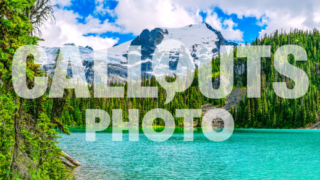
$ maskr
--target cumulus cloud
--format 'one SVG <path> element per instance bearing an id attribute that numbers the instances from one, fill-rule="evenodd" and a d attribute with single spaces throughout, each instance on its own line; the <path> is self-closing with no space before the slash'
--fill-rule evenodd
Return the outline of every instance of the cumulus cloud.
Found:
<path id="1" fill-rule="evenodd" d="M 210 24 L 213 28 L 221 32 L 225 39 L 229 40 L 238 41 L 243 41 L 243 32 L 238 29 L 236 29 L 234 28 L 238 25 L 231 20 L 233 19 L 227 19 L 223 21 L 220 17 L 219 19 L 218 16 L 216 13 L 212 13 L 208 15 L 206 19 L 206 23 Z"/>
<path id="2" fill-rule="evenodd" d="M 106 5 L 106 1 L 102 0 L 95 0 L 95 4 L 96 6 L 94 12 L 94 14 L 106 15 L 107 14 L 111 16 L 111 17 L 115 17 L 115 14 L 113 10 L 112 10 L 107 6 Z"/>
<path id="3" fill-rule="evenodd" d="M 113 23 L 109 23 L 108 20 L 105 20 L 102 24 L 101 21 L 99 19 L 95 18 L 91 15 L 89 15 L 85 20 L 85 24 L 78 24 L 79 30 L 80 31 L 84 34 L 91 33 L 95 33 L 99 34 L 104 33 L 108 31 L 118 32 L 123 30 L 122 29 L 118 27 L 114 24 Z"/>
<path id="4" fill-rule="evenodd" d="M 102 38 L 98 36 L 83 36 L 89 33 L 95 33 L 100 34 L 109 31 L 118 31 L 119 29 L 115 26 L 106 21 L 102 24 L 99 19 L 94 18 L 90 16 L 86 18 L 86 24 L 78 23 L 77 18 L 81 17 L 72 11 L 60 9 L 55 9 L 54 14 L 56 21 L 54 22 L 48 22 L 41 28 L 42 32 L 42 38 L 46 40 L 39 44 L 43 46 L 54 47 L 59 47 L 66 43 L 75 43 L 76 45 L 87 46 L 87 45 L 92 47 L 95 49 L 103 49 L 111 47 L 118 42 L 118 39 L 110 38 Z"/>
<path id="5" fill-rule="evenodd" d="M 157 27 L 176 28 L 185 26 L 191 24 L 197 24 L 202 22 L 202 18 L 199 14 L 199 10 L 191 9 L 186 9 L 170 0 L 155 1 L 145 0 L 134 1 L 130 0 L 120 0 L 115 10 L 115 14 L 117 15 L 117 19 L 116 23 L 124 28 L 124 32 L 132 32 L 137 35 L 144 29 L 153 29 Z"/>
<path id="6" fill-rule="evenodd" d="M 259 34 L 262 35 L 265 33 L 272 33 L 276 30 L 280 30 L 282 29 L 288 32 L 294 28 L 298 28 L 303 30 L 307 29 L 311 30 L 315 28 L 320 29 L 320 20 L 319 16 L 320 6 L 320 1 L 308 0 L 301 1 L 297 0 L 258 0 L 260 1 L 252 0 L 245 0 L 241 1 L 237 0 L 227 0 L 229 1 L 221 0 L 210 1 L 204 0 L 199 0 L 195 1 L 191 0 L 177 0 L 175 1 L 185 8 L 196 7 L 200 8 L 214 7 L 218 7 L 228 14 L 236 14 L 240 19 L 244 16 L 249 17 L 255 17 L 258 19 L 262 18 L 262 22 L 260 22 L 260 25 L 267 25 L 266 29 Z"/>
<path id="7" fill-rule="evenodd" d="M 42 45 L 53 46 L 58 46 L 68 42 L 73 42 L 79 45 L 89 45 L 96 48 L 110 46 L 116 43 L 118 39 L 108 38 L 105 39 L 98 36 L 83 36 L 89 33 L 95 33 L 99 34 L 111 31 L 114 32 L 140 34 L 143 29 L 153 29 L 157 27 L 177 28 L 192 24 L 202 23 L 203 20 L 199 13 L 201 11 L 207 12 L 206 22 L 216 29 L 220 31 L 227 40 L 243 41 L 243 33 L 237 28 L 237 24 L 230 19 L 220 19 L 217 14 L 213 12 L 214 7 L 219 7 L 225 14 L 236 14 L 240 19 L 244 17 L 254 17 L 258 20 L 257 24 L 266 28 L 260 32 L 261 37 L 265 33 L 271 33 L 277 30 L 283 29 L 287 32 L 294 28 L 305 29 L 311 29 L 315 28 L 320 29 L 320 1 L 308 0 L 303 1 L 293 0 L 263 0 L 259 1 L 253 0 L 245 0 L 241 1 L 237 0 L 216 0 L 212 1 L 204 0 L 163 0 L 159 1 L 143 0 L 123 0 L 119 1 L 115 9 L 110 9 L 104 0 L 95 0 L 96 7 L 93 13 L 85 18 L 85 24 L 78 23 L 76 19 L 80 16 L 72 11 L 62 9 L 58 9 L 54 12 L 56 16 L 56 24 L 50 23 L 46 24 L 47 28 L 42 30 L 43 38 L 47 40 L 41 43 Z M 115 17 L 115 22 L 111 23 L 107 21 L 101 22 L 98 18 L 94 18 L 96 14 Z M 52 0 L 52 3 L 56 3 L 62 6 L 71 6 L 71 0 Z"/>

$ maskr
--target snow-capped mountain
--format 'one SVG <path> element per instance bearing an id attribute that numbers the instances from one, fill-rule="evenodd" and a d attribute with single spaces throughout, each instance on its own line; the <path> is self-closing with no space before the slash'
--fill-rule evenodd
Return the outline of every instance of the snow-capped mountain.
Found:
<path id="1" fill-rule="evenodd" d="M 152 56 L 157 46 L 161 44 L 164 40 L 174 39 L 180 41 L 189 49 L 192 56 L 196 65 L 199 65 L 198 57 L 199 55 L 197 49 L 199 45 L 204 45 L 212 47 L 212 57 L 216 57 L 218 54 L 221 45 L 237 45 L 236 43 L 230 42 L 224 39 L 221 33 L 213 28 L 208 24 L 204 24 L 190 25 L 180 28 L 171 29 L 169 28 L 156 28 L 151 31 L 147 29 L 143 30 L 142 33 L 133 40 L 116 46 L 108 50 L 108 55 L 110 60 L 125 63 L 127 62 L 127 55 L 128 47 L 131 45 L 141 46 L 142 61 L 148 61 L 142 64 L 142 71 L 152 71 L 151 62 Z"/>
<path id="2" fill-rule="evenodd" d="M 152 72 L 152 61 L 153 55 L 157 47 L 167 40 L 172 39 L 177 40 L 184 44 L 188 49 L 193 59 L 194 66 L 199 66 L 199 50 L 198 52 L 199 45 L 204 45 L 211 47 L 209 56 L 215 57 L 217 56 L 221 45 L 237 45 L 236 43 L 230 42 L 224 39 L 221 33 L 205 23 L 205 24 L 190 25 L 180 28 L 156 28 L 152 30 L 145 29 L 133 40 L 113 47 L 105 51 L 103 56 L 98 56 L 101 57 L 100 61 L 107 61 L 108 76 L 110 81 L 126 81 L 127 75 L 127 67 L 128 49 L 130 45 L 141 46 L 141 67 L 142 73 L 147 72 Z M 93 64 L 93 49 L 90 47 L 79 47 L 80 57 L 70 58 L 70 63 L 79 65 L 79 61 L 84 68 L 87 82 L 92 83 L 94 75 Z M 43 65 L 43 67 L 48 73 L 52 69 L 58 48 L 43 47 L 45 50 L 49 59 L 47 64 Z M 179 60 L 179 52 L 174 52 L 170 54 L 169 68 L 175 69 Z M 65 45 L 69 46 L 76 46 L 72 43 Z"/>

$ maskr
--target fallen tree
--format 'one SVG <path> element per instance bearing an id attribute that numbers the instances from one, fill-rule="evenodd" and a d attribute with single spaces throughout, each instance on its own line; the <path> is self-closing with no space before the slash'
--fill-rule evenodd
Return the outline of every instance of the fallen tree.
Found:
<path id="1" fill-rule="evenodd" d="M 70 156 L 64 152 L 62 150 L 62 156 L 64 157 L 70 162 L 76 166 L 81 166 L 81 163 L 77 161 L 72 158 L 70 157 L 72 156 Z M 64 164 L 70 167 L 70 163 L 68 163 L 65 161 L 63 161 Z"/>

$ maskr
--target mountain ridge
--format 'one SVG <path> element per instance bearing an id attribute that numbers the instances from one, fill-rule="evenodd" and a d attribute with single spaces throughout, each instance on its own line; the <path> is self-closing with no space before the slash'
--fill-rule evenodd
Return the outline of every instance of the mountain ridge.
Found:
<path id="1" fill-rule="evenodd" d="M 213 28 L 208 24 L 206 23 L 202 24 L 189 25 L 181 28 L 155 28 L 151 30 L 145 29 L 135 38 L 131 41 L 116 45 L 104 52 L 106 57 L 102 58 L 108 62 L 108 73 L 109 81 L 116 81 L 125 82 L 127 77 L 127 56 L 129 45 L 141 46 L 141 73 L 147 73 L 152 71 L 152 59 L 154 51 L 160 44 L 166 40 L 173 39 L 180 41 L 188 48 L 195 64 L 197 67 L 199 64 L 198 56 L 199 58 L 198 49 L 199 45 L 206 45 L 212 48 L 209 55 L 213 58 L 218 56 L 221 45 L 230 45 L 235 46 L 238 44 L 226 40 L 221 33 Z M 70 59 L 73 65 L 76 61 L 84 66 L 86 77 L 86 81 L 91 84 L 94 80 L 93 59 L 93 49 L 88 46 L 85 47 L 79 46 L 80 54 L 80 59 Z M 44 64 L 43 67 L 47 72 L 51 72 L 53 66 L 55 55 L 59 48 L 44 47 L 49 57 L 48 64 Z M 179 53 L 177 53 L 170 58 L 176 59 L 170 65 L 169 63 L 170 69 L 175 69 L 179 59 Z M 68 43 L 64 46 L 77 46 L 73 43 Z"/>

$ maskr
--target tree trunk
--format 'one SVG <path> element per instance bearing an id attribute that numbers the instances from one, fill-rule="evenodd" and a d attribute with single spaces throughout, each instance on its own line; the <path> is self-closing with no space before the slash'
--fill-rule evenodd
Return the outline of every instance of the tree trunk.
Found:
<path id="1" fill-rule="evenodd" d="M 69 155 L 62 151 L 62 155 L 69 161 L 75 165 L 77 166 L 81 166 L 81 163 L 75 160 L 69 156 Z"/>

